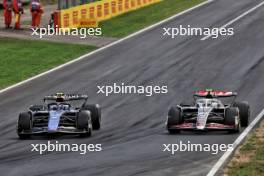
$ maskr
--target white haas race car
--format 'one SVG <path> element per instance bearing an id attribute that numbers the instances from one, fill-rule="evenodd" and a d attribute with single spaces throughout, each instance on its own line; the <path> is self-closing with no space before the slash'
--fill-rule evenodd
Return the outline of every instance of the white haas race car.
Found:
<path id="1" fill-rule="evenodd" d="M 240 131 L 240 127 L 244 127 L 248 126 L 250 114 L 250 108 L 247 102 L 236 102 L 234 101 L 237 95 L 238 94 L 235 92 L 217 91 L 210 89 L 202 90 L 195 92 L 194 96 L 194 100 L 195 100 L 193 104 L 185 104 L 183 103 L 175 107 L 171 107 L 169 110 L 166 123 L 166 126 L 169 133 L 178 133 L 182 130 L 204 130 L 202 131 L 211 130 L 225 130 L 232 133 L 237 133 Z M 232 99 L 231 103 L 225 104 L 219 99 L 222 98 L 228 99 L 228 97 Z"/>

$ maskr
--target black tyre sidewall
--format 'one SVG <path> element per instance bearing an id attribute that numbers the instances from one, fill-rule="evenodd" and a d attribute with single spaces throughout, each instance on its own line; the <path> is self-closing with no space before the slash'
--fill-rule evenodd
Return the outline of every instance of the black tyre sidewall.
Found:
<path id="1" fill-rule="evenodd" d="M 167 126 L 168 130 L 171 126 L 175 125 L 178 125 L 182 123 L 181 112 L 180 114 L 180 109 L 176 107 L 172 107 L 169 109 L 167 122 Z"/>
<path id="2" fill-rule="evenodd" d="M 31 134 L 26 134 L 20 133 L 25 130 L 30 131 L 32 128 L 32 122 L 31 113 L 29 112 L 22 112 L 24 113 L 20 113 L 19 116 L 17 124 L 17 133 L 20 139 L 26 139 L 30 138 Z"/>
<path id="3" fill-rule="evenodd" d="M 88 111 L 80 111 L 77 116 L 76 121 L 76 128 L 79 129 L 88 129 L 89 122 L 90 116 L 90 112 Z"/>
<path id="4" fill-rule="evenodd" d="M 224 122 L 225 125 L 235 125 L 235 116 L 236 116 L 238 112 L 236 111 L 238 111 L 237 108 L 233 107 L 229 108 L 228 107 L 225 111 L 225 115 Z"/>
<path id="5" fill-rule="evenodd" d="M 235 125 L 235 128 L 231 130 L 228 131 L 231 133 L 238 133 L 240 130 L 240 122 L 237 124 L 235 123 L 236 121 L 235 117 L 238 115 L 238 111 L 239 111 L 237 107 L 230 107 L 232 108 L 227 108 L 225 111 L 225 115 L 224 124 L 227 125 Z"/>
<path id="6" fill-rule="evenodd" d="M 182 102 L 181 101 L 180 106 L 184 107 L 188 107 L 191 106 L 191 103 L 187 102 Z"/>
<path id="7" fill-rule="evenodd" d="M 238 107 L 239 111 L 241 126 L 243 127 L 247 127 L 249 122 L 250 110 L 250 108 L 247 102 L 236 102 L 233 105 L 234 107 Z"/>
<path id="8" fill-rule="evenodd" d="M 19 114 L 18 123 L 18 131 L 26 130 L 30 130 L 32 129 L 32 125 L 31 122 L 32 124 L 31 115 L 29 112 L 23 112 Z"/>
<path id="9" fill-rule="evenodd" d="M 33 105 L 29 107 L 30 110 L 34 112 L 35 111 L 40 111 L 45 109 L 45 106 L 43 105 Z"/>
<path id="10" fill-rule="evenodd" d="M 101 109 L 99 105 L 97 104 L 85 104 L 82 109 L 87 110 L 89 110 L 91 113 L 91 118 L 94 131 L 95 130 L 99 130 L 101 126 Z"/>

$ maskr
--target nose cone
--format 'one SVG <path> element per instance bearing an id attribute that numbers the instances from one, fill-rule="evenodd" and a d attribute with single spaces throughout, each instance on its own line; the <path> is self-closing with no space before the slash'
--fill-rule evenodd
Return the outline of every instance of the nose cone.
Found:
<path id="1" fill-rule="evenodd" d="M 206 126 L 207 119 L 209 115 L 210 111 L 211 113 L 212 108 L 204 107 L 202 108 L 198 108 L 198 114 L 197 118 L 196 127 L 198 130 L 203 130 Z"/>
<path id="2" fill-rule="evenodd" d="M 49 114 L 48 130 L 48 131 L 53 132 L 51 131 L 56 131 L 58 128 L 60 120 L 60 118 L 63 113 L 63 111 L 50 111 Z"/>

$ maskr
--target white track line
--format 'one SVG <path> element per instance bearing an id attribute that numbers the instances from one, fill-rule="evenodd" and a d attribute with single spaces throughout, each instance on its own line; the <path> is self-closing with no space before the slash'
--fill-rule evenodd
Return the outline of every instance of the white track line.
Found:
<path id="1" fill-rule="evenodd" d="M 221 27 L 219 28 L 225 28 L 239 20 L 245 16 L 249 14 L 257 9 L 263 5 L 264 5 L 264 0 L 263 2 L 259 4 L 251 9 L 245 12 L 239 16 L 232 20 L 227 23 Z M 213 35 L 209 35 L 207 36 L 206 36 L 201 39 L 199 39 L 203 41 L 206 40 L 212 36 Z"/>
<path id="2" fill-rule="evenodd" d="M 23 81 L 13 85 L 4 89 L 0 90 L 0 94 L 1 94 L 9 90 L 22 85 L 31 81 L 38 78 L 60 69 L 74 63 L 79 61 L 87 57 L 100 52 L 117 44 L 122 42 L 123 41 L 131 38 L 144 32 L 154 28 L 173 19 L 178 17 L 200 7 L 205 5 L 214 1 L 215 0 L 208 0 L 195 6 L 191 8 L 181 12 L 177 14 L 159 22 L 152 25 L 134 33 L 128 36 L 118 40 L 105 46 L 98 49 L 94 51 L 87 54 L 81 56 L 71 61 L 66 63 L 47 71 L 42 73 Z"/>
<path id="3" fill-rule="evenodd" d="M 214 176 L 217 172 L 229 158 L 233 153 L 235 150 L 239 145 L 245 138 L 247 135 L 253 128 L 262 118 L 264 115 L 264 108 L 250 124 L 239 136 L 235 141 L 233 144 L 234 151 L 226 151 L 223 155 L 213 167 L 209 172 L 207 175 L 208 176 Z"/>

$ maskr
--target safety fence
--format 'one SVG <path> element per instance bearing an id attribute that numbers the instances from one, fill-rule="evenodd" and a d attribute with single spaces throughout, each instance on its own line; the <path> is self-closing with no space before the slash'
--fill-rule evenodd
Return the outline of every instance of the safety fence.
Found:
<path id="1" fill-rule="evenodd" d="M 98 1 L 96 2 L 78 6 L 73 7 L 68 9 L 60 10 L 59 15 L 59 27 L 64 28 L 90 27 L 97 26 L 98 22 L 109 19 L 118 15 L 150 5 L 159 2 L 163 0 L 101 0 L 103 1 Z"/>

